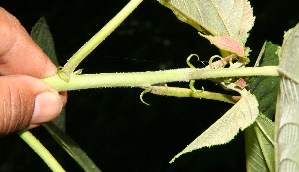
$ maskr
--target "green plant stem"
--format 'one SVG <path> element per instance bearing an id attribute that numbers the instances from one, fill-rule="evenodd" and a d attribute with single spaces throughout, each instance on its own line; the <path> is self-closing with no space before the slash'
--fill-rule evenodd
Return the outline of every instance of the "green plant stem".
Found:
<path id="1" fill-rule="evenodd" d="M 39 141 L 38 139 L 27 130 L 23 130 L 23 131 L 18 132 L 19 136 L 37 153 L 44 161 L 49 167 L 52 171 L 59 172 L 66 172 L 51 154 Z"/>
<path id="2" fill-rule="evenodd" d="M 263 67 L 256 67 L 238 68 L 230 69 L 232 68 L 214 69 L 193 69 L 187 68 L 170 70 L 158 71 L 137 72 L 127 73 L 108 73 L 94 74 L 74 75 L 70 76 L 73 78 L 67 83 L 58 76 L 54 76 L 43 79 L 43 80 L 51 85 L 59 91 L 75 90 L 93 88 L 118 87 L 148 87 L 156 84 L 172 82 L 188 82 L 194 79 L 194 80 L 214 78 L 230 77 L 253 76 L 278 76 L 277 66 L 267 66 Z"/>
<path id="3" fill-rule="evenodd" d="M 188 97 L 201 98 L 215 100 L 222 101 L 228 103 L 235 104 L 240 98 L 240 96 L 233 96 L 225 94 L 212 92 L 202 90 L 194 91 L 190 89 L 186 88 L 171 87 L 165 86 L 151 86 L 150 89 L 149 93 L 155 94 L 158 95 L 170 96 L 177 97 Z"/>
<path id="4" fill-rule="evenodd" d="M 132 0 L 114 17 L 97 33 L 87 42 L 71 57 L 61 70 L 62 72 L 68 76 L 69 76 L 73 73 L 75 69 L 84 58 L 89 54 L 104 40 L 125 20 L 129 15 L 143 0 Z"/>

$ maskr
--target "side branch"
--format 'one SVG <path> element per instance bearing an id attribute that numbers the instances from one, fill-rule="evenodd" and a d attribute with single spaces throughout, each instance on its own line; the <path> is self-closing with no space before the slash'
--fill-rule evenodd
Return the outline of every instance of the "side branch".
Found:
<path id="1" fill-rule="evenodd" d="M 148 92 L 150 93 L 158 95 L 168 96 L 177 97 L 186 97 L 201 98 L 205 99 L 216 100 L 228 103 L 235 104 L 240 98 L 240 96 L 233 96 L 225 94 L 212 92 L 208 91 L 202 91 L 204 90 L 196 91 L 194 92 L 193 90 L 186 88 L 171 87 L 163 86 L 150 86 L 151 90 Z"/>
<path id="2" fill-rule="evenodd" d="M 130 2 L 113 18 L 97 33 L 87 42 L 71 57 L 61 70 L 64 73 L 61 73 L 61 77 L 65 79 L 66 81 L 69 80 L 70 75 L 74 72 L 75 69 L 84 58 L 89 54 L 103 41 L 124 21 L 137 7 L 143 0 L 130 0 Z"/>

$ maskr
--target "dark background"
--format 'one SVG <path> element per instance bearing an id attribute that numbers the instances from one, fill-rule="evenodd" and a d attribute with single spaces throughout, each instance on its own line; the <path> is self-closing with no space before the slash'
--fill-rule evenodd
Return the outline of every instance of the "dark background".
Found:
<path id="1" fill-rule="evenodd" d="M 186 98 L 179 98 L 165 97 L 146 94 L 143 99 L 153 106 L 146 106 L 138 99 L 142 90 L 137 88 L 107 88 L 76 91 L 69 92 L 69 100 L 66 108 L 67 116 L 67 132 L 86 152 L 103 171 L 108 172 L 122 171 L 135 172 L 143 171 L 147 172 L 245 171 L 245 160 L 244 137 L 242 132 L 229 144 L 198 150 L 183 156 L 170 165 L 169 160 L 180 151 L 229 109 L 231 105 L 214 101 Z M 192 27 L 177 20 L 171 11 L 154 0 L 145 0 L 114 33 L 105 40 L 80 66 L 84 73 L 117 72 L 128 72 L 180 68 L 187 67 L 185 58 L 192 53 L 197 53 L 204 62 L 218 52 L 209 42 L 201 38 Z M 40 17 L 45 16 L 53 35 L 59 60 L 62 65 L 94 34 L 112 18 L 128 1 L 106 0 L 81 0 L 65 1 L 1 0 L 0 5 L 17 17 L 29 32 Z M 299 0 L 284 0 L 251 0 L 256 18 L 255 25 L 248 40 L 247 45 L 253 50 L 250 57 L 253 62 L 265 40 L 271 41 L 277 44 L 281 44 L 284 31 L 294 26 L 299 20 Z M 15 134 L 0 138 L 0 171 L 50 171 L 39 157 Z M 39 128 L 32 130 L 53 154 L 67 171 L 81 171 L 80 167 L 57 145 L 43 128 Z M 204 85 L 205 90 L 222 91 L 212 83 L 199 81 L 195 84 L 199 88 Z M 188 87 L 187 83 L 171 84 L 172 85 Z M 196 63 L 196 67 L 203 67 L 202 63 Z"/>

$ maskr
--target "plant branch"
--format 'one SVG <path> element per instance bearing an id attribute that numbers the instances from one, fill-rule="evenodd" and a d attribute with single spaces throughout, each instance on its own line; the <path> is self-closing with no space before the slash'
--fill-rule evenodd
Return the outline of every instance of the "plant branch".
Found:
<path id="1" fill-rule="evenodd" d="M 73 75 L 71 80 L 67 83 L 58 76 L 54 76 L 43 79 L 46 82 L 50 84 L 59 91 L 75 90 L 93 88 L 120 87 L 148 87 L 156 84 L 172 82 L 188 82 L 193 79 L 195 80 L 217 78 L 230 77 L 253 76 L 278 76 L 277 66 L 267 66 L 263 67 L 257 67 L 235 68 L 209 69 L 194 69 L 186 68 L 169 70 L 159 71 L 136 72 L 128 73 L 107 73 L 95 74 Z"/>
<path id="2" fill-rule="evenodd" d="M 23 131 L 18 132 L 18 135 L 34 150 L 44 161 L 49 167 L 52 171 L 59 172 L 66 172 L 51 154 L 39 141 L 38 139 L 27 130 L 23 130 Z"/>
<path id="3" fill-rule="evenodd" d="M 171 87 L 165 86 L 151 86 L 150 89 L 149 93 L 150 93 L 158 95 L 170 96 L 177 97 L 187 97 L 202 98 L 206 99 L 222 101 L 228 103 L 235 104 L 240 98 L 240 96 L 233 96 L 225 94 L 212 92 L 202 90 L 194 91 L 190 89 L 186 88 Z"/>
<path id="4" fill-rule="evenodd" d="M 132 0 L 114 17 L 97 33 L 87 42 L 71 57 L 61 70 L 60 74 L 63 79 L 67 81 L 70 79 L 70 75 L 74 72 L 75 69 L 84 58 L 89 54 L 104 40 L 122 23 L 143 0 Z"/>

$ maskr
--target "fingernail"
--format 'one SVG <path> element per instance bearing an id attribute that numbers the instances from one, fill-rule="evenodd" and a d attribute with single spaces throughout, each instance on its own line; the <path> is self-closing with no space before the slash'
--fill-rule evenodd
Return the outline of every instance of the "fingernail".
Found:
<path id="1" fill-rule="evenodd" d="M 34 110 L 31 121 L 31 124 L 39 124 L 50 121 L 56 117 L 60 112 L 62 108 L 62 101 L 59 95 L 54 93 L 48 92 L 44 92 L 42 93 L 41 93 L 36 96 Z"/>

